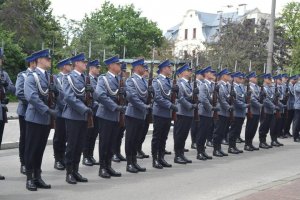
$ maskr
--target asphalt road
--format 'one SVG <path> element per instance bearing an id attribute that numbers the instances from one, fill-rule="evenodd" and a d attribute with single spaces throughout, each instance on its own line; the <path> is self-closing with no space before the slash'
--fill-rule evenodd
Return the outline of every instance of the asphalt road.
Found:
<path id="1" fill-rule="evenodd" d="M 196 150 L 190 150 L 186 155 L 193 160 L 193 164 L 183 165 L 173 164 L 173 154 L 165 159 L 172 163 L 173 168 L 160 170 L 152 168 L 151 158 L 139 161 L 140 165 L 147 168 L 147 172 L 136 174 L 127 173 L 125 169 L 125 163 L 112 164 L 114 168 L 122 172 L 122 177 L 108 180 L 103 179 L 98 176 L 98 166 L 88 167 L 84 166 L 80 166 L 80 172 L 89 179 L 89 183 L 80 183 L 76 185 L 70 185 L 65 182 L 65 171 L 57 171 L 53 169 L 53 154 L 52 145 L 47 146 L 43 162 L 43 174 L 44 180 L 52 185 L 52 190 L 40 190 L 36 192 L 30 192 L 25 189 L 25 177 L 19 173 L 18 149 L 0 150 L 0 173 L 6 176 L 6 181 L 0 181 L 0 200 L 13 200 L 20 199 L 24 200 L 41 199 L 46 200 L 50 199 L 79 200 L 102 199 L 109 200 L 116 199 L 121 200 L 134 199 L 153 200 L 151 199 L 165 200 L 178 199 L 191 200 L 236 199 L 245 196 L 253 191 L 253 188 L 264 187 L 277 183 L 286 178 L 295 176 L 300 173 L 300 144 L 293 143 L 291 139 L 280 140 L 286 145 L 283 147 L 249 153 L 247 152 L 240 155 L 231 155 L 225 158 L 215 158 L 210 161 L 200 161 L 196 160 Z M 144 149 L 146 153 L 150 153 L 151 135 L 148 135 L 145 142 Z M 167 144 L 167 150 L 173 150 L 173 140 L 171 132 Z M 186 147 L 190 147 L 190 138 L 188 138 Z M 207 152 L 211 155 L 212 149 L 208 147 Z M 17 127 L 13 127 L 11 131 L 16 131 Z M 97 156 L 97 149 L 95 153 Z"/>

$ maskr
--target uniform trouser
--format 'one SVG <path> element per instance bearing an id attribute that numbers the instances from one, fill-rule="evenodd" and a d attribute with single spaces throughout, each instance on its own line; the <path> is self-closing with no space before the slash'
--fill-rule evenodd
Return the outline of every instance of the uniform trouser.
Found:
<path id="1" fill-rule="evenodd" d="M 191 139 L 192 143 L 196 143 L 197 141 L 197 137 L 199 130 L 199 122 L 194 121 L 194 120 L 193 118 L 191 125 Z"/>
<path id="2" fill-rule="evenodd" d="M 227 142 L 229 138 L 229 132 L 231 124 L 230 125 L 230 122 L 228 126 L 226 126 L 226 131 L 225 129 L 223 140 L 224 138 Z"/>
<path id="3" fill-rule="evenodd" d="M 119 154 L 121 151 L 122 140 L 124 136 L 124 133 L 127 125 L 125 120 L 125 122 L 126 126 L 124 127 L 119 127 L 117 135 L 115 136 L 113 144 L 114 144 L 113 147 L 113 154 Z"/>
<path id="4" fill-rule="evenodd" d="M 216 121 L 215 127 L 213 135 L 213 141 L 215 150 L 216 149 L 221 149 L 221 144 L 223 137 L 224 139 L 225 133 L 225 131 L 226 133 L 230 124 L 229 117 L 227 117 L 219 115 L 219 119 L 217 120 Z"/>
<path id="5" fill-rule="evenodd" d="M 25 165 L 25 157 L 24 159 L 25 149 L 26 133 L 26 124 L 25 117 L 20 115 L 19 116 L 19 126 L 20 130 L 19 145 L 19 156 L 21 164 L 21 165 Z"/>
<path id="6" fill-rule="evenodd" d="M 65 159 L 66 166 L 74 166 L 79 165 L 82 151 L 83 149 L 83 143 L 85 136 L 86 138 L 87 130 L 87 121 L 79 120 L 75 120 L 65 119 L 66 126 L 67 140 Z"/>
<path id="7" fill-rule="evenodd" d="M 197 144 L 197 150 L 199 154 L 205 150 L 205 144 L 206 140 L 208 137 L 208 135 L 212 135 L 213 131 L 213 118 L 211 117 L 201 116 L 200 114 L 200 118 L 199 122 L 197 122 L 198 129 L 196 138 Z"/>
<path id="8" fill-rule="evenodd" d="M 235 117 L 231 124 L 228 134 L 229 142 L 229 147 L 236 147 L 236 139 L 239 137 L 242 130 L 242 128 L 244 121 L 245 118 L 243 117 Z"/>
<path id="9" fill-rule="evenodd" d="M 35 123 L 29 122 L 27 120 L 26 125 L 26 131 L 25 152 L 25 163 L 26 169 L 28 172 L 32 172 L 34 170 L 41 170 L 42 161 L 43 155 L 47 142 L 50 131 L 50 126 L 48 125 L 43 125 Z"/>
<path id="10" fill-rule="evenodd" d="M 140 138 L 139 138 L 137 150 L 140 151 L 142 150 L 142 146 L 145 140 L 146 136 L 148 132 L 149 126 L 149 122 L 148 124 L 147 117 L 145 121 L 144 119 L 144 123 L 143 130 L 142 129 L 141 134 L 139 134 Z"/>
<path id="11" fill-rule="evenodd" d="M 245 144 L 248 145 L 252 145 L 253 140 L 255 136 L 257 129 L 258 129 L 259 119 L 260 116 L 259 115 L 255 115 L 253 114 L 251 118 L 247 118 L 245 133 Z"/>
<path id="12" fill-rule="evenodd" d="M 283 120 L 282 115 L 277 119 L 275 115 L 274 116 L 271 122 L 270 128 L 270 132 L 271 140 L 273 141 L 277 141 L 277 139 L 280 135 L 282 130 Z"/>
<path id="13" fill-rule="evenodd" d="M 99 154 L 100 164 L 112 158 L 113 152 L 113 146 L 119 133 L 119 123 L 116 121 L 107 120 L 102 118 L 98 118 L 97 116 L 98 123 L 99 141 Z"/>
<path id="14" fill-rule="evenodd" d="M 213 134 L 216 127 L 217 120 L 213 118 L 213 130 L 212 128 L 213 132 L 212 130 L 211 132 L 207 134 L 207 141 L 208 141 L 212 142 L 213 140 Z"/>
<path id="15" fill-rule="evenodd" d="M 0 123 L 0 148 L 1 150 L 2 139 L 5 125 L 5 122 L 1 120 Z"/>
<path id="16" fill-rule="evenodd" d="M 294 139 L 296 139 L 300 137 L 299 133 L 300 131 L 300 109 L 295 109 L 294 111 L 293 126 L 293 135 Z"/>
<path id="17" fill-rule="evenodd" d="M 290 134 L 291 123 L 292 123 L 294 116 L 294 110 L 288 110 L 288 112 L 287 119 L 285 119 L 284 126 L 284 135 Z"/>
<path id="18" fill-rule="evenodd" d="M 273 121 L 274 115 L 275 114 L 266 114 L 265 112 L 264 116 L 261 116 L 260 119 L 259 134 L 259 138 L 260 142 L 266 142 L 266 138 L 271 126 L 271 122 Z"/>
<path id="19" fill-rule="evenodd" d="M 174 141 L 174 149 L 176 154 L 178 155 L 184 152 L 185 143 L 188 136 L 192 121 L 193 117 L 185 116 L 181 115 L 177 115 L 177 120 L 175 121 L 174 128 L 174 135 L 173 133 Z"/>
<path id="20" fill-rule="evenodd" d="M 155 157 L 159 154 L 157 153 L 164 153 L 167 139 L 171 124 L 171 118 L 168 118 L 156 116 L 154 114 L 153 119 L 153 126 L 154 128 L 152 136 L 151 147 L 151 152 L 154 157 Z"/>
<path id="21" fill-rule="evenodd" d="M 84 141 L 83 152 L 83 157 L 88 158 L 94 157 L 93 156 L 93 154 L 97 137 L 98 135 L 98 123 L 95 115 L 93 118 L 94 123 L 94 127 L 92 128 L 88 128 L 87 134 Z"/>
<path id="22" fill-rule="evenodd" d="M 126 126 L 125 145 L 125 149 L 126 157 L 129 156 L 135 156 L 137 153 L 140 136 L 143 132 L 140 131 L 143 130 L 145 122 L 143 119 L 139 119 L 128 116 L 127 115 L 125 119 L 126 121 Z"/>
<path id="23" fill-rule="evenodd" d="M 55 131 L 53 139 L 53 146 L 55 162 L 56 161 L 64 162 L 65 155 L 66 149 L 66 141 L 67 143 L 66 134 L 67 136 L 66 130 L 66 126 L 65 119 L 60 117 L 57 117 L 55 121 Z"/>

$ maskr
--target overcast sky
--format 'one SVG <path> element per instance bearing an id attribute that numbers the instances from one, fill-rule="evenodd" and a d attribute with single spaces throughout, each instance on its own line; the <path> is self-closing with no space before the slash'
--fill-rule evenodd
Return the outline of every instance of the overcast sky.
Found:
<path id="1" fill-rule="evenodd" d="M 239 4 L 247 4 L 247 9 L 251 9 L 257 7 L 263 12 L 267 13 L 271 13 L 271 4 L 272 0 L 109 0 L 116 5 L 134 4 L 136 8 L 142 11 L 142 15 L 156 22 L 161 29 L 165 32 L 169 28 L 179 23 L 187 10 L 191 9 L 195 9 L 200 11 L 216 13 L 217 11 L 221 10 L 225 12 L 236 10 Z M 101 6 L 105 0 L 51 0 L 52 4 L 53 11 L 55 15 L 61 15 L 65 14 L 69 18 L 77 20 L 81 20 L 86 14 L 88 14 Z M 279 14 L 285 4 L 293 1 L 291 0 L 277 0 L 276 13 Z M 227 5 L 231 5 L 234 7 L 230 9 L 232 10 L 227 9 Z M 293 0 L 295 1 L 300 2 L 300 0 Z"/>

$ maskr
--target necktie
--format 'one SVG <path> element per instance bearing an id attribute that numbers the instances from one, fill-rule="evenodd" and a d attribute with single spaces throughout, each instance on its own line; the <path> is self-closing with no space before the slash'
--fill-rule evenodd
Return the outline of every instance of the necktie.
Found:
<path id="1" fill-rule="evenodd" d="M 48 75 L 46 70 L 45 73 L 46 74 L 44 74 L 47 81 L 48 81 Z"/>
<path id="2" fill-rule="evenodd" d="M 142 78 L 144 85 L 147 86 L 146 82 L 144 78 Z"/>
<path id="3" fill-rule="evenodd" d="M 167 76 L 166 78 L 167 80 L 170 85 L 170 80 Z"/>
<path id="4" fill-rule="evenodd" d="M 83 74 L 81 74 L 81 76 L 85 82 L 85 78 Z"/>

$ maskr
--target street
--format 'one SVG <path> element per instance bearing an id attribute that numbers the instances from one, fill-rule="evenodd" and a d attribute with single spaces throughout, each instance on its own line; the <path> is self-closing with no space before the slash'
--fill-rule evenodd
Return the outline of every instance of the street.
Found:
<path id="1" fill-rule="evenodd" d="M 193 164 L 183 165 L 179 165 L 173 163 L 173 155 L 166 156 L 166 160 L 173 164 L 173 167 L 169 169 L 160 170 L 152 168 L 152 159 L 138 160 L 140 165 L 147 168 L 147 172 L 135 174 L 126 173 L 126 163 L 113 163 L 114 168 L 122 172 L 122 177 L 108 180 L 103 179 L 98 176 L 98 172 L 99 166 L 88 167 L 80 165 L 80 172 L 89 179 L 89 183 L 79 183 L 76 185 L 70 185 L 65 182 L 65 171 L 58 171 L 53 168 L 54 163 L 52 145 L 48 145 L 45 152 L 42 169 L 44 180 L 52 185 L 52 190 L 44 190 L 40 189 L 36 192 L 30 192 L 25 189 L 25 176 L 19 173 L 18 149 L 0 150 L 0 173 L 6 177 L 6 181 L 0 181 L 0 200 L 31 199 L 62 199 L 66 200 L 70 199 L 75 200 L 104 199 L 108 200 L 113 199 L 166 199 L 178 199 L 193 200 L 206 199 L 210 200 L 215 199 L 237 199 L 248 195 L 259 190 L 271 187 L 292 177 L 296 177 L 300 172 L 300 148 L 299 144 L 295 143 L 290 139 L 281 140 L 285 145 L 284 147 L 276 148 L 251 153 L 247 152 L 240 155 L 232 155 L 222 158 L 215 158 L 210 161 L 200 161 L 196 160 L 196 150 L 191 150 L 185 155 L 193 160 Z M 148 154 L 150 153 L 151 135 L 148 135 L 144 144 L 144 151 Z M 173 150 L 173 142 L 172 133 L 170 133 L 167 145 L 168 150 Z M 18 132 L 18 127 L 14 125 L 12 132 Z M 186 147 L 190 147 L 190 139 L 188 137 Z M 207 152 L 211 155 L 212 149 L 208 147 Z M 97 149 L 95 151 L 95 157 L 98 161 Z M 258 138 L 256 136 L 255 143 L 257 145 Z M 238 147 L 243 148 L 242 143 Z M 222 147 L 227 150 L 227 146 Z M 124 142 L 122 148 L 124 151 Z"/>

